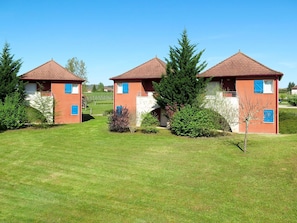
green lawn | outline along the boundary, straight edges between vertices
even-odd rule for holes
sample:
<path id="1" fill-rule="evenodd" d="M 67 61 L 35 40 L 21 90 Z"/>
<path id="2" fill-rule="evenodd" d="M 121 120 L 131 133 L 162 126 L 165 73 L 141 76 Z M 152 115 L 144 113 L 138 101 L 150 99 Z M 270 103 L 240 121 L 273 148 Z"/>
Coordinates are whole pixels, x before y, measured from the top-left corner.
<path id="1" fill-rule="evenodd" d="M 149 135 L 138 133 L 109 133 L 107 127 L 107 117 L 97 117 L 89 121 L 79 124 L 64 125 L 45 129 L 28 129 L 0 132 L 1 147 L 0 152 L 0 222 L 153 222 L 297 222 L 297 135 L 249 135 L 248 154 L 243 154 L 237 147 L 238 142 L 242 141 L 244 135 L 236 135 L 225 137 L 192 139 L 173 136 L 166 129 L 155 135 Z"/>
<path id="2" fill-rule="evenodd" d="M 84 94 L 87 98 L 88 103 L 86 104 L 88 105 L 87 107 L 83 109 L 83 113 L 86 114 L 94 115 L 103 114 L 107 111 L 113 109 L 113 92 L 98 92 L 94 93 L 84 93 Z"/>
<path id="3" fill-rule="evenodd" d="M 279 117 L 280 125 L 280 133 L 292 134 L 297 133 L 297 108 L 280 108 L 280 113 Z"/>

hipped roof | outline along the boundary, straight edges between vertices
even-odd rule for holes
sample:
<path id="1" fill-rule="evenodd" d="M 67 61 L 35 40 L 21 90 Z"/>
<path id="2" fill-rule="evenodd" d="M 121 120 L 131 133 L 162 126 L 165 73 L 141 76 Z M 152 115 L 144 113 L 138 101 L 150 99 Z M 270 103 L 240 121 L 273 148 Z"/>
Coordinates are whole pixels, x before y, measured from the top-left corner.
<path id="1" fill-rule="evenodd" d="M 161 78 L 163 74 L 166 74 L 166 63 L 159 59 L 159 58 L 156 57 L 152 59 L 128 71 L 120 75 L 110 78 L 110 80 L 125 80 L 148 79 L 152 79 Z"/>
<path id="2" fill-rule="evenodd" d="M 75 81 L 82 82 L 85 80 L 75 75 L 63 67 L 53 60 L 50 60 L 44 64 L 20 76 L 21 80 L 34 80 L 36 81 L 41 80 L 62 81 Z"/>
<path id="3" fill-rule="evenodd" d="M 197 75 L 199 76 L 197 77 L 236 77 L 259 76 L 277 76 L 280 80 L 283 75 L 283 73 L 273 70 L 269 68 L 249 57 L 241 52 L 239 52 L 226 59 L 202 73 Z"/>

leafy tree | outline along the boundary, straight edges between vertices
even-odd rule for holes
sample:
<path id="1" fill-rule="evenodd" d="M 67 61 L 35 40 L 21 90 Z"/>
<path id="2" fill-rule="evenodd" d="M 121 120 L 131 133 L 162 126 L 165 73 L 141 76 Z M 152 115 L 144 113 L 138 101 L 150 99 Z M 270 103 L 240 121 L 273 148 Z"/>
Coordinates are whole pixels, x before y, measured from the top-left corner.
<path id="1" fill-rule="evenodd" d="M 97 91 L 102 92 L 104 92 L 104 85 L 101 81 L 98 85 Z"/>
<path id="2" fill-rule="evenodd" d="M 243 150 L 244 154 L 247 150 L 248 135 L 249 131 L 249 126 L 256 123 L 256 121 L 260 121 L 259 114 L 266 108 L 270 106 L 270 102 L 268 101 L 262 100 L 261 98 L 257 97 L 251 97 L 246 91 L 243 95 L 239 95 L 239 111 L 240 109 L 239 117 L 240 121 L 244 122 L 245 126 L 244 143 Z"/>
<path id="3" fill-rule="evenodd" d="M 291 95 L 291 91 L 292 89 L 295 85 L 295 83 L 293 82 L 289 82 L 287 89 L 287 90 Z"/>
<path id="4" fill-rule="evenodd" d="M 72 58 L 68 60 L 65 68 L 69 71 L 81 78 L 85 80 L 83 84 L 83 91 L 86 91 L 86 84 L 88 81 L 87 74 L 87 70 L 85 62 L 83 60 L 79 60 L 75 57 Z"/>
<path id="5" fill-rule="evenodd" d="M 207 65 L 205 61 L 200 62 L 200 58 L 204 50 L 203 50 L 198 53 L 197 54 L 195 49 L 196 45 L 195 44 L 191 44 L 187 36 L 186 30 L 184 30 L 181 36 L 180 41 L 178 39 L 179 47 L 170 47 L 169 59 L 165 59 L 167 64 L 166 69 L 166 74 L 163 75 L 159 83 L 154 82 L 153 85 L 156 93 L 154 96 L 161 108 L 168 106 L 172 108 L 176 107 L 178 111 L 182 106 L 187 105 L 192 105 L 197 99 L 198 95 L 204 92 L 205 88 L 205 82 L 203 79 L 199 79 L 195 76 L 202 71 Z"/>
<path id="6" fill-rule="evenodd" d="M 22 63 L 20 59 L 16 60 L 13 59 L 14 55 L 11 55 L 10 52 L 9 44 L 5 43 L 3 50 L 0 57 L 0 102 L 4 102 L 6 96 L 11 95 L 12 95 L 17 92 L 20 94 L 20 99 L 23 100 L 25 99 L 24 85 L 23 83 L 17 75 L 21 67 Z"/>

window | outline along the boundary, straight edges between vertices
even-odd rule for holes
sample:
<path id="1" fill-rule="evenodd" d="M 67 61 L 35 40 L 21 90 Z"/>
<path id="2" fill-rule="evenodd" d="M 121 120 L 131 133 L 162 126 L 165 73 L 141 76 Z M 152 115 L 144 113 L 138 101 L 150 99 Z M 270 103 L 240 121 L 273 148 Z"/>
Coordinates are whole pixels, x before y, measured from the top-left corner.
<path id="1" fill-rule="evenodd" d="M 264 110 L 264 122 L 267 123 L 273 123 L 274 121 L 274 110 Z"/>
<path id="2" fill-rule="evenodd" d="M 71 115 L 78 115 L 79 113 L 78 105 L 72 105 L 71 108 Z"/>
<path id="3" fill-rule="evenodd" d="M 254 93 L 273 93 L 273 81 L 271 80 L 254 80 Z"/>
<path id="4" fill-rule="evenodd" d="M 124 93 L 122 94 L 127 94 L 129 91 L 129 87 L 128 83 L 118 83 L 117 86 L 117 93 L 121 94 Z"/>
<path id="5" fill-rule="evenodd" d="M 65 93 L 68 94 L 78 94 L 79 92 L 79 85 L 77 84 L 72 84 L 68 83 L 66 84 L 65 85 Z"/>
<path id="6" fill-rule="evenodd" d="M 120 106 L 117 106 L 116 109 L 116 114 L 120 116 L 122 113 L 122 108 L 124 107 Z"/>

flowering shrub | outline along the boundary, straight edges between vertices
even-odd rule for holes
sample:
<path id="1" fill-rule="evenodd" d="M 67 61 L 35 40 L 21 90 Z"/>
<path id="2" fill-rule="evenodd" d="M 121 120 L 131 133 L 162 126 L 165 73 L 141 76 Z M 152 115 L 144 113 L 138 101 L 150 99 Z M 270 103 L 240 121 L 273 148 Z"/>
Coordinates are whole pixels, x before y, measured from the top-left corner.
<path id="1" fill-rule="evenodd" d="M 125 132 L 130 131 L 129 128 L 129 112 L 127 108 L 125 107 L 121 107 L 121 108 L 114 111 L 113 112 L 109 117 L 108 120 L 109 130 L 115 132 Z"/>

